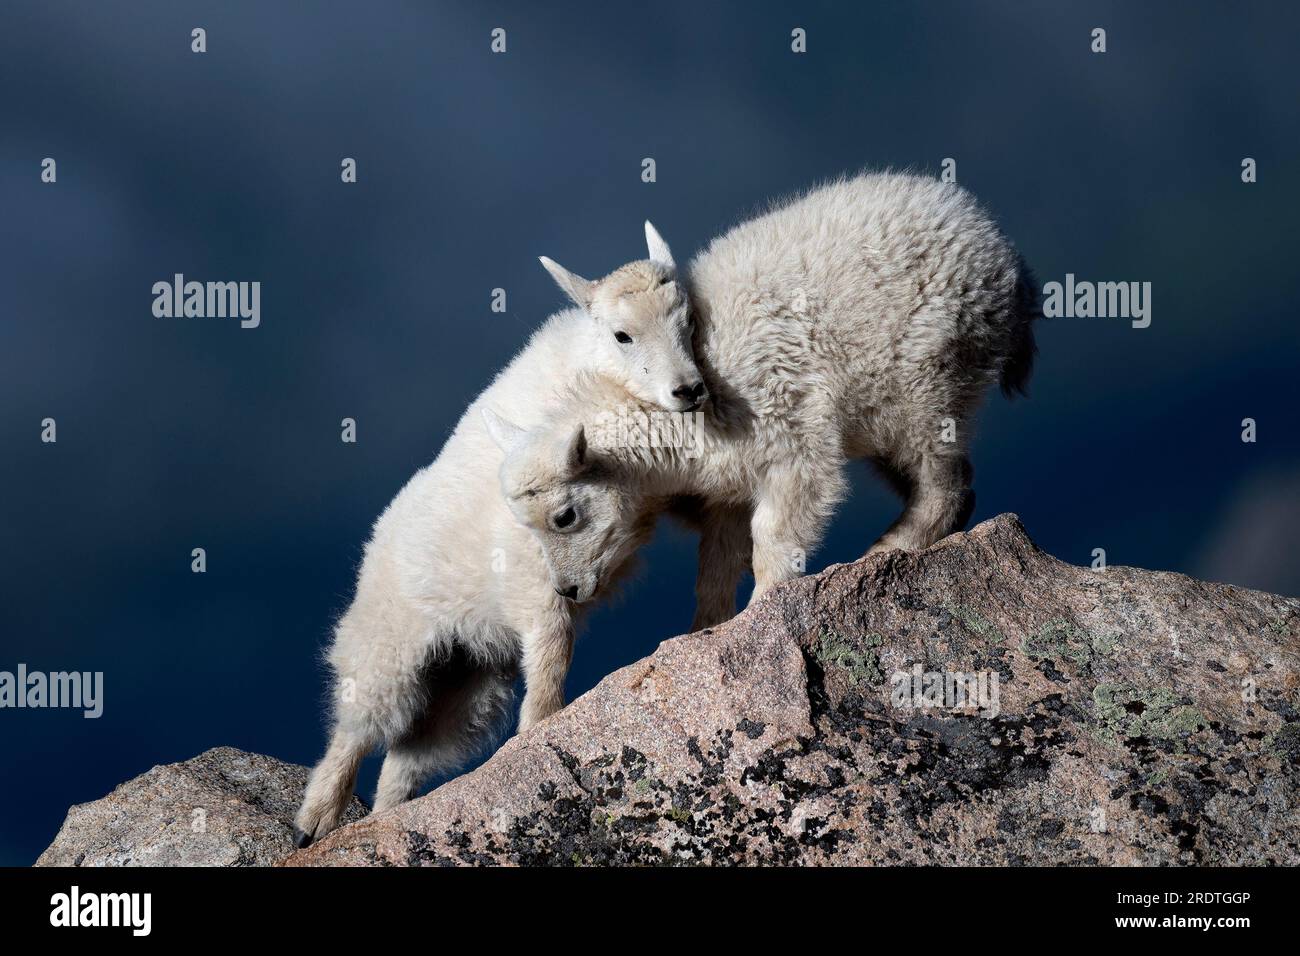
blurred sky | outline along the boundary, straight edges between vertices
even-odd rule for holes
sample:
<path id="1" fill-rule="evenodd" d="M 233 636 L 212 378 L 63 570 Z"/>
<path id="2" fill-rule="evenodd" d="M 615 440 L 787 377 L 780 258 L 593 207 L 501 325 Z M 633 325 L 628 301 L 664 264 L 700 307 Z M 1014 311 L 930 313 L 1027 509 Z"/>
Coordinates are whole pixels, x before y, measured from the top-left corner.
<path id="1" fill-rule="evenodd" d="M 543 253 L 588 276 L 644 255 L 640 222 L 652 217 L 682 261 L 767 200 L 865 166 L 936 171 L 948 156 L 1044 280 L 1151 281 L 1153 324 L 1141 331 L 1118 319 L 1059 319 L 1038 328 L 1041 352 L 1028 401 L 991 400 L 975 444 L 977 519 L 1015 510 L 1044 549 L 1080 565 L 1102 546 L 1111 563 L 1169 569 L 1299 595 L 1300 473 L 1295 215 L 1300 187 L 1295 5 L 1176 2 L 1053 5 L 1003 2 L 535 4 L 12 1 L 0 9 L 0 588 L 0 669 L 105 671 L 105 716 L 90 721 L 74 711 L 0 710 L 0 864 L 29 864 L 53 836 L 67 810 L 150 768 L 223 743 L 311 764 L 322 750 L 324 678 L 315 656 L 345 607 L 368 527 L 409 475 L 432 459 L 467 403 L 562 298 L 535 260 Z M 596 613 L 579 645 L 568 688 L 574 696 L 690 624 L 695 541 L 666 528 L 647 552 L 645 573 L 619 604 Z M 262 324 L 154 318 L 151 285 L 178 272 L 195 279 L 261 281 Z M 897 514 L 897 505 L 864 469 L 813 567 L 856 558 Z M 358 159 L 359 183 L 340 183 L 342 157 Z M 58 444 L 38 441 L 43 417 L 58 419 Z M 358 444 L 339 442 L 342 417 L 358 420 Z M 1108 53 L 1089 52 L 1092 27 L 1108 29 Z M 190 29 L 207 29 L 208 53 L 190 53 Z M 790 30 L 807 29 L 808 54 L 790 53 Z M 489 31 L 507 29 L 508 53 L 490 53 Z M 1258 159 L 1259 182 L 1239 181 L 1244 156 Z M 189 572 L 193 547 L 207 548 L 207 574 Z M 38 180 L 45 156 L 58 160 L 58 184 Z M 507 314 L 489 311 L 492 288 L 508 290 Z M 1258 443 L 1240 442 L 1242 418 L 1258 420 Z M 658 182 L 640 182 L 644 156 L 656 158 Z M 368 798 L 378 762 L 370 760 L 360 788 Z"/>

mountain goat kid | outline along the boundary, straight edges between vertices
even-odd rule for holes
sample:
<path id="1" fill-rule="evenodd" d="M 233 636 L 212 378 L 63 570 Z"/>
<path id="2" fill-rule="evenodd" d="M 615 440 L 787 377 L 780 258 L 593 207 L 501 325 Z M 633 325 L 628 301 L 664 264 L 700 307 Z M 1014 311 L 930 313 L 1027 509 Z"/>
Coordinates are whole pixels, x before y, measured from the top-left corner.
<path id="1" fill-rule="evenodd" d="M 527 686 L 519 723 L 522 732 L 563 706 L 564 682 L 571 658 L 577 597 L 593 597 L 556 584 L 549 573 L 543 546 L 515 520 L 500 494 L 498 473 L 503 461 L 480 411 L 491 407 L 526 425 L 540 424 L 557 385 L 594 373 L 648 402 L 691 408 L 701 399 L 700 376 L 691 357 L 689 333 L 651 335 L 654 351 L 629 357 L 613 338 L 614 327 L 643 330 L 642 313 L 670 317 L 685 312 L 686 292 L 675 282 L 643 281 L 650 265 L 633 263 L 604 278 L 587 311 L 571 309 L 551 317 L 465 413 L 435 461 L 414 476 L 377 520 L 360 569 L 353 603 L 336 625 L 327 660 L 335 676 L 333 730 L 326 752 L 313 771 L 295 821 L 297 846 L 306 846 L 336 827 L 351 795 L 361 759 L 382 743 L 387 749 L 374 802 L 376 812 L 410 799 L 430 776 L 463 763 L 507 715 L 520 662 Z M 602 500 L 617 531 L 599 542 L 609 582 L 620 576 L 668 503 L 607 493 Z M 549 458 L 549 449 L 527 449 L 549 474 L 576 475 L 587 469 L 585 441 L 559 448 L 559 458 Z M 734 614 L 734 581 L 730 593 L 702 593 L 697 627 Z M 545 506 L 544 488 L 531 487 L 527 468 L 510 472 L 533 503 Z M 580 526 L 576 514 L 554 506 L 545 513 L 553 527 Z M 705 540 L 701 549 L 727 550 Z"/>
<path id="2" fill-rule="evenodd" d="M 587 430 L 629 410 L 639 421 L 653 418 L 655 408 L 608 377 L 585 376 L 541 428 L 511 430 L 504 423 L 493 431 L 508 433 L 502 490 L 521 520 L 529 520 L 510 475 L 521 472 L 552 490 L 554 503 L 611 515 L 604 497 L 698 495 L 711 507 L 709 521 L 749 513 L 754 596 L 801 572 L 847 486 L 847 460 L 868 458 L 905 499 L 905 510 L 869 551 L 924 548 L 967 524 L 975 503 L 967 454 L 972 418 L 988 386 L 999 381 L 1006 395 L 1025 390 L 1035 350 L 1031 322 L 1037 313 L 1034 283 L 1013 247 L 968 193 L 956 186 L 912 175 L 874 174 L 833 182 L 730 230 L 696 259 L 685 281 L 694 307 L 693 351 L 711 401 L 698 454 L 661 442 L 606 443 L 584 474 L 564 476 L 548 465 L 558 449 L 584 442 Z M 618 528 L 605 521 L 583 521 L 560 529 L 533 521 L 557 581 L 591 593 L 610 562 L 588 560 L 597 539 L 616 540 Z M 651 261 L 626 268 L 645 271 L 647 282 L 670 281 L 677 275 L 667 245 L 651 243 Z M 547 268 L 581 305 L 605 295 L 600 284 L 575 283 L 553 262 Z M 720 580 L 703 584 L 711 569 L 701 566 L 701 586 L 720 589 L 735 572 L 734 563 L 715 572 Z M 705 533 L 739 536 L 715 527 Z M 681 317 L 660 316 L 670 326 Z"/>

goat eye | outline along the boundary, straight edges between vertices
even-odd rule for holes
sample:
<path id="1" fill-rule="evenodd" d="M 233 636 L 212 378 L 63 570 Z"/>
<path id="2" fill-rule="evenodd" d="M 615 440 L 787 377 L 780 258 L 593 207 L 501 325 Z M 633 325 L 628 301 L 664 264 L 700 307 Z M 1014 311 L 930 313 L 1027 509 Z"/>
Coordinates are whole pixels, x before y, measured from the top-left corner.
<path id="1" fill-rule="evenodd" d="M 570 507 L 554 518 L 554 522 L 557 528 L 565 528 L 573 524 L 576 519 L 576 512 L 574 508 Z"/>
<path id="2" fill-rule="evenodd" d="M 623 331 L 618 331 L 614 333 L 615 340 L 622 344 L 629 344 L 632 342 L 632 338 Z"/>

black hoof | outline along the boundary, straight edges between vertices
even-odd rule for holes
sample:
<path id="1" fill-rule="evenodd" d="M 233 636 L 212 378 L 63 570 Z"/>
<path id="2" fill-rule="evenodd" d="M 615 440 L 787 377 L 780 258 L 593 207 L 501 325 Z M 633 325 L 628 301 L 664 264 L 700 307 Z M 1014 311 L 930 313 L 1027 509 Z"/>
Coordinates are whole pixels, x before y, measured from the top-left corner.
<path id="1" fill-rule="evenodd" d="M 300 849 L 308 847 L 312 842 L 312 837 L 307 833 L 295 827 L 293 834 L 293 841 L 295 846 Z"/>

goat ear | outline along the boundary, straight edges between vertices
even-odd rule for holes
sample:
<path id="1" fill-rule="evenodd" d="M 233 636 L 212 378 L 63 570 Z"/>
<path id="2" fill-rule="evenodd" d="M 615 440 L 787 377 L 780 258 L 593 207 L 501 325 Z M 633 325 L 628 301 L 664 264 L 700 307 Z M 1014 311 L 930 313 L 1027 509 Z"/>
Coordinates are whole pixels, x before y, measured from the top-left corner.
<path id="1" fill-rule="evenodd" d="M 540 256 L 539 261 L 557 283 L 569 296 L 575 303 L 585 309 L 589 307 L 592 297 L 592 283 L 585 279 L 569 271 L 546 256 Z"/>
<path id="2" fill-rule="evenodd" d="M 649 220 L 645 221 L 645 234 L 650 261 L 675 271 L 676 267 L 669 247 Z"/>
<path id="3" fill-rule="evenodd" d="M 488 431 L 494 442 L 503 452 L 510 453 L 520 442 L 525 434 L 524 430 L 503 418 L 489 408 L 485 406 L 480 410 Z"/>
<path id="4" fill-rule="evenodd" d="M 586 467 L 588 459 L 588 448 L 584 425 L 579 424 L 569 440 L 565 453 L 564 459 L 566 467 L 571 475 L 580 474 Z"/>

